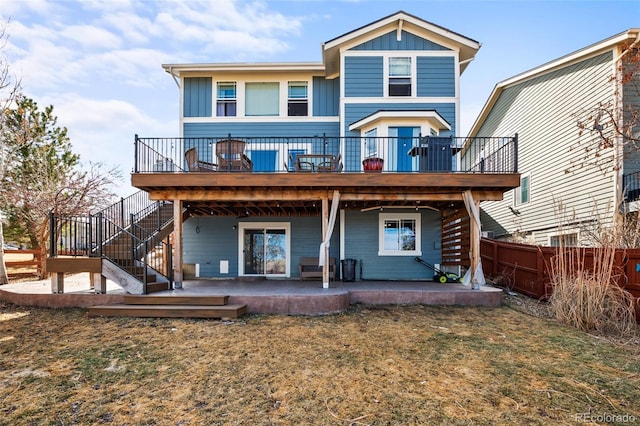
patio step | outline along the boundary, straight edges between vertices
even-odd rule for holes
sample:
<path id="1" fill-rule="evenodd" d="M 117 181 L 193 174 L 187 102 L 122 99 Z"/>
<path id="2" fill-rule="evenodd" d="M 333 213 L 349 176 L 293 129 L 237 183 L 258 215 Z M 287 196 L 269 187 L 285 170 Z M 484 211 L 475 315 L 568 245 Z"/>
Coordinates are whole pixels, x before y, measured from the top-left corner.
<path id="1" fill-rule="evenodd" d="M 117 316 L 140 317 L 171 318 L 211 318 L 234 319 L 238 318 L 245 314 L 247 309 L 247 305 L 228 305 L 228 296 L 166 296 L 126 295 L 123 304 L 103 305 L 89 307 L 88 316 Z"/>

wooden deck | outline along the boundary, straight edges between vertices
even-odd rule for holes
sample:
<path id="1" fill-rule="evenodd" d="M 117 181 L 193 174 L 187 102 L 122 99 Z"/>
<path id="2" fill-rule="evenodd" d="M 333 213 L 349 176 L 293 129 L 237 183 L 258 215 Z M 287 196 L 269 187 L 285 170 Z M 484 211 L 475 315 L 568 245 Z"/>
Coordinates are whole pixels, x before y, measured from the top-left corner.
<path id="1" fill-rule="evenodd" d="M 141 296 L 125 295 L 123 303 L 93 306 L 88 309 L 88 316 L 117 316 L 140 317 L 185 318 L 208 318 L 237 319 L 246 313 L 247 305 L 228 305 L 228 296 L 167 295 L 163 296 Z"/>

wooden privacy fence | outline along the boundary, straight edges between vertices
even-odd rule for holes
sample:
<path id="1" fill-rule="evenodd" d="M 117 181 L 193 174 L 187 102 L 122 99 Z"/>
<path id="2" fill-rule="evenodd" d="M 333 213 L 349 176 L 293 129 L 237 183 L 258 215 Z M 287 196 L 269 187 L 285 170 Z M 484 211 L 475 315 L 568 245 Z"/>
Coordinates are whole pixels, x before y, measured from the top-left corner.
<path id="1" fill-rule="evenodd" d="M 497 241 L 483 238 L 481 242 L 481 255 L 483 270 L 487 276 L 501 279 L 508 286 L 516 291 L 538 299 L 547 299 L 551 293 L 551 268 L 558 249 L 554 247 L 543 247 Z M 640 249 L 618 249 L 614 256 L 617 284 L 627 290 L 636 298 L 640 298 Z M 579 257 L 583 262 L 585 269 L 589 269 L 593 264 L 594 255 L 596 248 L 581 249 L 575 248 L 566 248 L 570 250 L 581 250 Z"/>
<path id="2" fill-rule="evenodd" d="M 41 258 L 41 254 L 39 250 L 5 250 L 4 253 L 5 266 L 7 267 L 8 276 L 21 275 L 25 273 L 24 269 L 33 269 L 34 274 L 40 262 Z"/>

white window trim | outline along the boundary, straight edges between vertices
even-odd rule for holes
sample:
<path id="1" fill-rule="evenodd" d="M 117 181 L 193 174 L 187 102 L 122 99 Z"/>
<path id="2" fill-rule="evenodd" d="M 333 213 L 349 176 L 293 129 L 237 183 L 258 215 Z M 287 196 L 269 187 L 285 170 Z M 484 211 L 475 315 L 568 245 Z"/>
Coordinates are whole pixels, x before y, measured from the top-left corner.
<path id="1" fill-rule="evenodd" d="M 275 171 L 285 171 L 284 163 L 288 164 L 289 148 L 287 144 L 274 144 L 270 142 L 252 142 L 246 146 L 246 153 L 251 160 L 252 151 L 277 150 L 276 161 L 276 166 Z M 312 153 L 312 143 L 306 144 L 296 144 L 296 149 L 304 149 L 306 153 Z"/>
<path id="2" fill-rule="evenodd" d="M 252 276 L 254 275 L 244 273 L 244 243 L 243 239 L 244 235 L 244 229 L 249 228 L 283 229 L 285 231 L 286 239 L 286 270 L 285 274 L 267 274 L 271 277 L 281 277 L 288 278 L 291 274 L 291 222 L 238 222 L 238 276 Z"/>
<path id="3" fill-rule="evenodd" d="M 383 56 L 384 78 L 384 83 L 383 94 L 384 98 L 399 99 L 408 99 L 417 97 L 417 59 L 418 55 L 416 53 L 412 53 L 400 51 L 393 54 L 388 54 Z M 411 62 L 411 96 L 389 96 L 389 58 L 402 58 L 410 58 Z"/>
<path id="4" fill-rule="evenodd" d="M 562 237 L 571 235 L 575 235 L 576 237 L 576 245 L 579 246 L 580 242 L 580 237 L 581 237 L 579 228 L 567 228 L 569 229 L 564 229 L 558 232 L 556 232 L 548 234 L 547 238 L 547 242 L 548 246 L 556 247 L 558 246 L 553 246 L 551 245 L 551 241 L 553 237 Z M 573 247 L 571 246 L 566 246 L 569 247 Z"/>
<path id="5" fill-rule="evenodd" d="M 513 203 L 514 207 L 525 205 L 531 203 L 531 173 L 522 173 L 520 177 L 520 185 L 514 189 L 514 194 Z M 528 191 L 529 189 L 528 201 L 524 202 L 521 201 L 521 186 L 523 178 L 528 178 L 529 186 Z"/>
<path id="6" fill-rule="evenodd" d="M 378 232 L 379 238 L 379 245 L 378 256 L 422 256 L 421 245 L 421 213 L 379 213 L 379 220 Z M 415 220 L 416 227 L 415 232 L 416 236 L 415 245 L 415 250 L 410 251 L 390 250 L 384 250 L 384 225 L 386 219 L 392 219 L 396 220 L 405 219 Z"/>
<path id="7" fill-rule="evenodd" d="M 298 120 L 303 121 L 313 117 L 313 78 L 285 79 L 255 78 L 247 78 L 245 79 L 235 79 L 231 80 L 227 79 L 213 80 L 213 86 L 216 91 L 215 96 L 212 96 L 213 108 L 213 117 L 209 117 L 209 122 L 212 118 L 216 121 L 229 121 L 241 119 L 246 117 L 254 121 L 282 121 L 279 119 L 285 119 L 288 121 Z M 279 83 L 279 90 L 278 115 L 272 116 L 246 116 L 246 83 Z M 308 112 L 308 116 L 288 116 L 288 82 L 307 82 L 307 92 Z M 217 106 L 217 83 L 223 83 L 226 82 L 236 82 L 236 116 L 216 116 Z M 318 117 L 322 120 L 326 120 L 329 117 Z M 197 122 L 193 120 L 186 120 L 189 122 Z M 183 101 L 184 94 L 180 101 L 184 102 Z"/>

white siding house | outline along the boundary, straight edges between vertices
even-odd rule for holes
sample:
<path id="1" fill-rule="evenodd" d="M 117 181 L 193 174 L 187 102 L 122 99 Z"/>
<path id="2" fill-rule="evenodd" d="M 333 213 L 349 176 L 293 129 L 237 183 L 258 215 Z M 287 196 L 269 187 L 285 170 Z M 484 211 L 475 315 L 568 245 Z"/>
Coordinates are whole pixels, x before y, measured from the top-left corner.
<path id="1" fill-rule="evenodd" d="M 518 134 L 518 170 L 521 174 L 521 186 L 504 194 L 503 201 L 482 202 L 483 231 L 490 236 L 541 245 L 557 245 L 561 240 L 568 244 L 589 244 L 591 234 L 597 225 L 605 225 L 610 222 L 623 199 L 622 185 L 623 175 L 638 170 L 629 162 L 625 163 L 622 154 L 622 139 L 615 134 L 611 125 L 602 119 L 597 123 L 603 132 L 615 142 L 611 147 L 603 146 L 601 137 L 594 127 L 594 117 L 587 113 L 599 105 L 614 104 L 621 106 L 632 96 L 619 97 L 616 77 L 624 50 L 630 47 L 639 47 L 639 29 L 632 29 L 503 81 L 497 84 L 469 133 L 469 137 Z"/>

